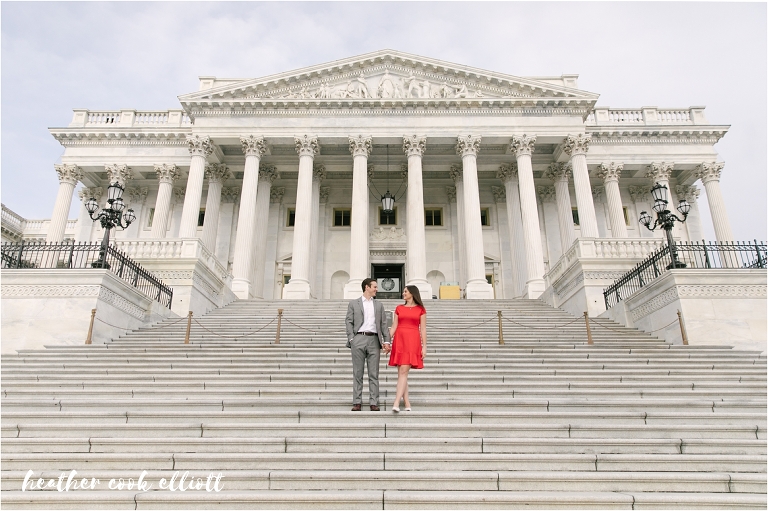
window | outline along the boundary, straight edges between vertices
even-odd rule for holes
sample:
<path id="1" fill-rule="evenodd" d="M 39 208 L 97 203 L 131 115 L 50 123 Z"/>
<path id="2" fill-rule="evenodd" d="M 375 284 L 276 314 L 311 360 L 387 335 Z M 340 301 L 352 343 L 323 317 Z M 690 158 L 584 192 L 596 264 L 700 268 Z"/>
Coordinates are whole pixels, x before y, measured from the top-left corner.
<path id="1" fill-rule="evenodd" d="M 572 216 L 574 225 L 576 226 L 580 225 L 579 222 L 579 216 L 578 211 L 576 207 L 572 207 Z"/>
<path id="2" fill-rule="evenodd" d="M 289 227 L 294 227 L 295 225 L 295 208 L 291 208 L 287 209 L 287 217 L 286 226 Z"/>
<path id="3" fill-rule="evenodd" d="M 489 208 L 481 208 L 481 225 L 484 226 L 490 226 L 490 212 Z"/>
<path id="4" fill-rule="evenodd" d="M 334 226 L 338 227 L 351 225 L 351 209 L 334 209 Z"/>
<path id="5" fill-rule="evenodd" d="M 623 213 L 625 221 L 626 226 L 630 226 L 629 216 L 627 207 L 623 207 Z"/>
<path id="6" fill-rule="evenodd" d="M 150 208 L 148 218 L 147 227 L 152 227 L 153 223 L 153 219 L 155 211 L 155 208 Z"/>
<path id="7" fill-rule="evenodd" d="M 443 226 L 442 217 L 442 208 L 435 208 L 433 209 L 425 209 L 425 226 Z"/>
<path id="8" fill-rule="evenodd" d="M 197 225 L 198 227 L 202 227 L 204 225 L 205 209 L 203 208 L 201 208 L 199 212 Z"/>
<path id="9" fill-rule="evenodd" d="M 283 278 L 283 285 L 289 284 L 291 277 L 290 275 L 285 275 L 284 273 Z"/>
<path id="10" fill-rule="evenodd" d="M 388 214 L 384 213 L 383 208 L 379 206 L 379 225 L 397 225 L 397 208 L 395 207 L 393 211 Z"/>

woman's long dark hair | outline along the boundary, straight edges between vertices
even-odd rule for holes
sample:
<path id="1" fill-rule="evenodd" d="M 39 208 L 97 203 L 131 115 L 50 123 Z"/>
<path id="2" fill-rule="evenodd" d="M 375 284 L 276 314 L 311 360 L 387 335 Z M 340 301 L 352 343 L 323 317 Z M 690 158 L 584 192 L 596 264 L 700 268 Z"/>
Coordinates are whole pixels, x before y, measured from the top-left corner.
<path id="1" fill-rule="evenodd" d="M 413 285 L 407 285 L 406 288 L 412 296 L 413 298 L 414 303 L 424 308 L 424 306 L 420 296 L 419 288 Z"/>

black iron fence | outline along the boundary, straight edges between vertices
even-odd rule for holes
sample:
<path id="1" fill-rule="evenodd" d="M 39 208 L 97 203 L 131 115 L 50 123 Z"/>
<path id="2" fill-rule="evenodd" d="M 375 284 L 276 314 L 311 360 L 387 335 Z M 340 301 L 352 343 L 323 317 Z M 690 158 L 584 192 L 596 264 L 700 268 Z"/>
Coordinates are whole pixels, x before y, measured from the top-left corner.
<path id="1" fill-rule="evenodd" d="M 0 268 L 5 269 L 53 269 L 60 268 L 69 269 L 106 268 L 123 280 L 154 300 L 169 308 L 171 307 L 173 291 L 153 275 L 113 246 L 109 245 L 103 254 L 100 244 L 82 243 L 78 244 L 35 242 L 21 242 L 19 243 L 3 243 L 0 252 Z"/>
<path id="2" fill-rule="evenodd" d="M 708 269 L 712 268 L 721 269 L 751 269 L 766 268 L 767 264 L 766 242 L 755 243 L 740 242 L 732 243 L 675 243 L 674 255 L 670 253 L 669 246 L 665 246 L 652 254 L 616 281 L 603 292 L 607 310 L 625 298 L 631 295 L 668 270 L 674 267 L 688 269 Z M 673 259 L 675 255 L 677 263 L 673 266 Z"/>

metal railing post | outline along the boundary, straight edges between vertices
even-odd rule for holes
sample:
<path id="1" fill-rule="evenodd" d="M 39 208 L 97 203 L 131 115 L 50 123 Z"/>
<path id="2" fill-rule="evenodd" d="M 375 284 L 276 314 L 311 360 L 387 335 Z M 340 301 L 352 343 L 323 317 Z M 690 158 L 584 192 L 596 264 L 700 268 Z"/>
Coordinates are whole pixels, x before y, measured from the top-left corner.
<path id="1" fill-rule="evenodd" d="M 277 327 L 276 330 L 275 344 L 280 344 L 281 327 L 281 323 L 283 311 L 283 309 L 278 309 Z"/>
<path id="2" fill-rule="evenodd" d="M 96 309 L 92 309 L 89 328 L 86 340 L 85 339 L 85 344 L 88 345 L 92 344 L 92 335 L 95 317 L 96 313 Z"/>
<path id="3" fill-rule="evenodd" d="M 186 331 L 184 343 L 189 345 L 190 340 L 190 336 L 191 324 L 193 315 L 193 311 L 189 311 L 188 314 L 188 318 Z"/>
<path id="4" fill-rule="evenodd" d="M 585 311 L 584 314 L 586 329 L 587 334 L 588 344 L 591 345 L 593 344 L 593 341 L 589 323 L 588 311 Z"/>
<path id="5" fill-rule="evenodd" d="M 680 310 L 677 310 L 677 314 L 680 328 L 681 332 L 683 345 L 688 345 L 688 341 L 687 336 L 681 314 Z"/>
<path id="6" fill-rule="evenodd" d="M 502 314 L 501 310 L 497 311 L 498 318 L 499 338 L 499 342 L 500 346 L 505 344 L 503 336 Z"/>

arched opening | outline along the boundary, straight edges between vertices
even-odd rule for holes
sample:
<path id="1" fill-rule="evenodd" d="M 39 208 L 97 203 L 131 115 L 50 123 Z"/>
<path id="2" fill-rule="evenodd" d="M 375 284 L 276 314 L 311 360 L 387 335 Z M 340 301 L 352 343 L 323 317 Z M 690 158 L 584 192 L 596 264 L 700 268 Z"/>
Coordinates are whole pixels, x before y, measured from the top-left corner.
<path id="1" fill-rule="evenodd" d="M 344 271 L 338 271 L 333 274 L 331 278 L 330 291 L 330 299 L 343 299 L 344 295 L 344 288 L 345 284 L 349 281 L 349 274 Z"/>
<path id="2" fill-rule="evenodd" d="M 435 296 L 439 296 L 439 291 L 440 283 L 447 281 L 443 273 L 437 270 L 432 270 L 427 275 L 427 279 L 429 283 L 432 287 L 433 293 Z"/>

